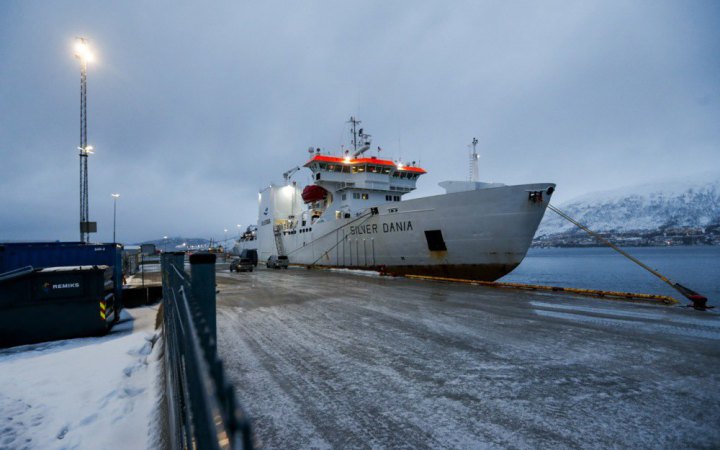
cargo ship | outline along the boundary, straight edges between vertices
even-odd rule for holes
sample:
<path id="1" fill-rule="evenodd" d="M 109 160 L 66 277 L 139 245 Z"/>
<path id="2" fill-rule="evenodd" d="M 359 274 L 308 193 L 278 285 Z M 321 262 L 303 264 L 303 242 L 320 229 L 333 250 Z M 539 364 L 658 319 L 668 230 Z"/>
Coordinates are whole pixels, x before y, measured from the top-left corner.
<path id="1" fill-rule="evenodd" d="M 404 196 L 415 189 L 418 179 L 428 172 L 413 162 L 408 164 L 366 155 L 371 145 L 370 136 L 356 127 L 360 122 L 352 117 L 352 150 L 346 150 L 339 155 L 324 154 L 320 149 L 309 149 L 310 155 L 303 167 L 311 171 L 313 183 L 302 188 L 290 179 L 300 167 L 295 167 L 284 174 L 285 183 L 279 186 L 271 185 L 259 192 L 258 225 L 249 228 L 233 249 L 235 254 L 245 248 L 256 248 L 261 262 L 274 255 L 287 255 L 290 264 L 310 266 L 379 270 L 385 273 L 400 275 L 412 274 L 492 281 L 504 276 L 518 266 L 525 256 L 555 188 L 554 183 L 538 183 L 508 186 L 498 183 L 484 183 L 473 180 L 440 182 L 445 194 L 405 200 Z"/>

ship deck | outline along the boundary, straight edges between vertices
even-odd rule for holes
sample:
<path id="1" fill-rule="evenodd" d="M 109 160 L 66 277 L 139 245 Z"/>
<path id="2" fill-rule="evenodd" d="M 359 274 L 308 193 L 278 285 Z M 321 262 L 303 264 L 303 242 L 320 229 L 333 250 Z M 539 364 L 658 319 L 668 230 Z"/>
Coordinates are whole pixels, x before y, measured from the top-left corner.
<path id="1" fill-rule="evenodd" d="M 720 315 L 681 308 L 589 299 L 556 294 L 500 290 L 484 287 L 303 269 L 269 270 L 261 268 L 251 273 L 229 273 L 225 265 L 218 265 L 218 348 L 241 401 L 252 416 L 260 445 L 269 448 L 330 448 L 625 447 L 715 447 L 720 439 L 720 370 Z"/>

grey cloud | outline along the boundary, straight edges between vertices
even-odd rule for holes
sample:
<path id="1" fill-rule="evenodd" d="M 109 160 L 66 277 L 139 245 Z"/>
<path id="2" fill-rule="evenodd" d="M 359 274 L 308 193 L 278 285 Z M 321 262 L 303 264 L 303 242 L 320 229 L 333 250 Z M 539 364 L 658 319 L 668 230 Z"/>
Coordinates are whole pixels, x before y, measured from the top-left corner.
<path id="1" fill-rule="evenodd" d="M 467 176 L 467 145 L 475 135 L 480 141 L 482 179 L 512 183 L 547 181 L 558 182 L 557 202 L 590 191 L 689 174 L 720 166 L 720 37 L 717 29 L 720 7 L 716 2 L 453 2 L 259 2 L 202 5 L 191 2 L 134 2 L 91 4 L 69 1 L 4 3 L 0 8 L 0 147 L 2 166 L 0 239 L 77 239 L 78 206 L 78 68 L 70 53 L 73 36 L 88 36 L 99 55 L 89 74 L 89 140 L 98 150 L 90 161 L 91 219 L 99 221 L 98 241 L 111 239 L 112 192 L 120 192 L 118 235 L 124 241 L 137 241 L 167 234 L 221 238 L 224 229 L 255 221 L 257 190 L 272 181 L 280 182 L 282 172 L 305 161 L 308 145 L 334 150 L 347 140 L 345 120 L 352 114 L 359 116 L 387 156 L 421 161 L 428 171 L 414 196 L 440 192 L 435 183 Z"/>

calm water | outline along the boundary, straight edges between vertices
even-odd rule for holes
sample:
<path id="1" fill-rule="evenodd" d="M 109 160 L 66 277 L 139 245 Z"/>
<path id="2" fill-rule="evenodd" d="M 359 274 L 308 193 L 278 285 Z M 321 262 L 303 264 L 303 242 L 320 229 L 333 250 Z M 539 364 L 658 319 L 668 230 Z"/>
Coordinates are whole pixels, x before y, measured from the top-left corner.
<path id="1" fill-rule="evenodd" d="M 500 280 L 501 281 L 560 286 L 668 295 L 684 301 L 680 294 L 659 279 L 611 249 L 607 248 L 552 248 L 548 249 L 531 249 L 522 264 L 513 272 Z M 692 289 L 707 297 L 710 304 L 720 306 L 720 247 L 692 246 L 694 247 L 644 247 L 623 249 L 639 260 L 672 280 Z"/>

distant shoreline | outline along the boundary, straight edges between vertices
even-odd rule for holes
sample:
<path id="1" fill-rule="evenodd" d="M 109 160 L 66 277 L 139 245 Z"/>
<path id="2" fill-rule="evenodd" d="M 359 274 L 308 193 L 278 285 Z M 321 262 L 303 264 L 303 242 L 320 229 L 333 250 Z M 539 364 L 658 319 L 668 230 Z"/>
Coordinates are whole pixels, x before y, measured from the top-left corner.
<path id="1" fill-rule="evenodd" d="M 623 248 L 655 248 L 700 247 L 719 247 L 720 243 L 681 243 L 665 245 L 651 244 L 640 244 L 634 243 L 630 244 L 626 243 L 611 241 L 616 245 Z M 609 248 L 607 245 L 599 243 L 591 244 L 563 244 L 549 245 L 544 243 L 540 244 L 534 243 L 529 247 L 533 249 L 552 248 Z"/>

